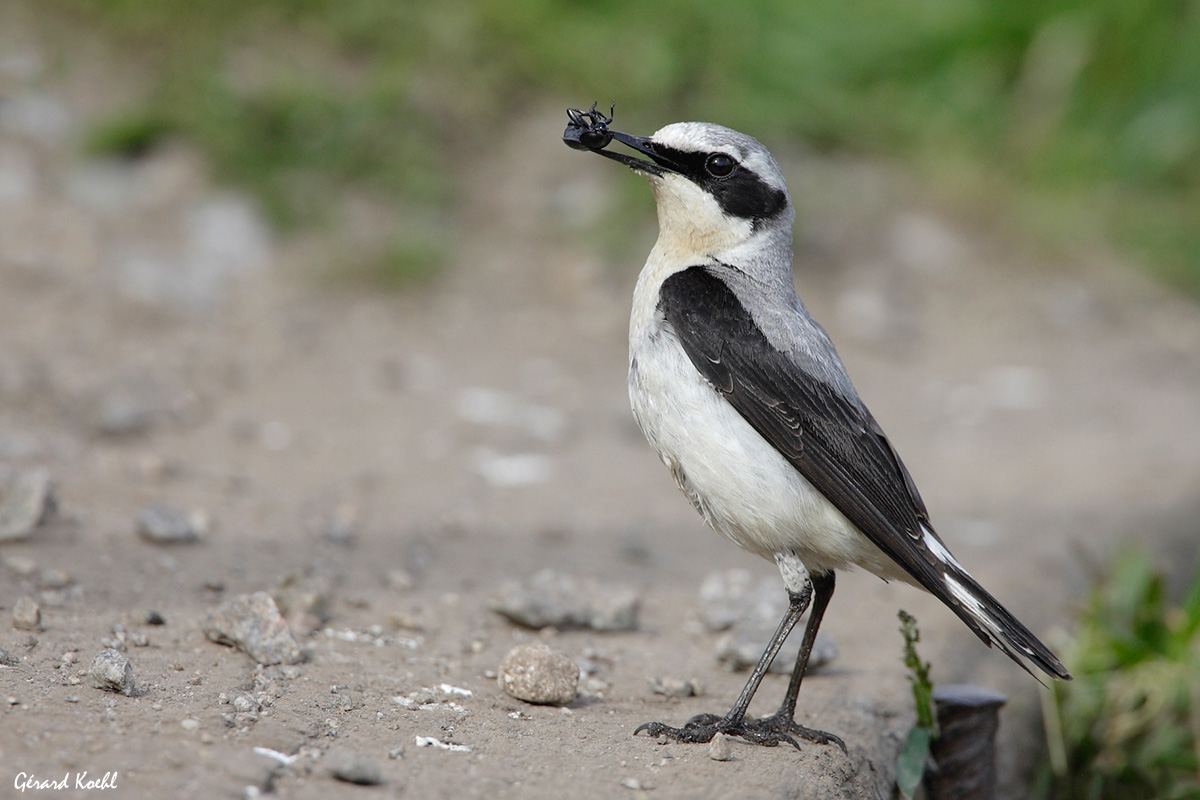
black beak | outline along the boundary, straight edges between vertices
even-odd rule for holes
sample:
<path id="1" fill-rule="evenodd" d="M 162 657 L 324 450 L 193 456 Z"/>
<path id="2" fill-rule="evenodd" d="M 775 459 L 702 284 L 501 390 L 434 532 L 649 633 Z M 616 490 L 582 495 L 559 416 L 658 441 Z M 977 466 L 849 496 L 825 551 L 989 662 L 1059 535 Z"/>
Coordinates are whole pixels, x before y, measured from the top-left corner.
<path id="1" fill-rule="evenodd" d="M 622 163 L 636 170 L 649 174 L 659 176 L 669 172 L 679 172 L 678 166 L 660 152 L 656 144 L 650 138 L 631 135 L 615 131 L 608 131 L 612 138 L 648 157 L 650 161 L 642 159 L 623 153 L 600 149 L 592 150 L 598 154 Z"/>
<path id="2" fill-rule="evenodd" d="M 607 126 L 612 117 L 606 117 L 594 107 L 590 111 L 568 110 L 569 123 L 563 135 L 564 142 L 573 149 L 588 150 L 626 165 L 638 171 L 651 175 L 660 176 L 669 172 L 680 172 L 679 167 L 662 153 L 658 145 L 649 138 L 608 130 Z M 648 157 L 649 161 L 623 153 L 610 151 L 605 149 L 613 139 Z"/>

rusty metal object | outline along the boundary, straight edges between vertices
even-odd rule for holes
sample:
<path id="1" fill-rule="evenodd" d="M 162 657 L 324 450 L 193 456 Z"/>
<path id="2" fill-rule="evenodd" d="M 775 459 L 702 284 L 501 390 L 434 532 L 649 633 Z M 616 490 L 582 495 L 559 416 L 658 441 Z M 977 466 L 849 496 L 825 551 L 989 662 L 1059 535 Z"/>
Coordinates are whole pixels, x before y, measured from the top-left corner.
<path id="1" fill-rule="evenodd" d="M 994 800 L 996 792 L 995 736 L 999 723 L 999 710 L 1007 700 L 1005 695 L 979 686 L 963 685 L 937 686 L 933 693 L 941 735 L 932 744 L 931 756 L 937 767 L 926 773 L 925 786 L 929 800 Z"/>

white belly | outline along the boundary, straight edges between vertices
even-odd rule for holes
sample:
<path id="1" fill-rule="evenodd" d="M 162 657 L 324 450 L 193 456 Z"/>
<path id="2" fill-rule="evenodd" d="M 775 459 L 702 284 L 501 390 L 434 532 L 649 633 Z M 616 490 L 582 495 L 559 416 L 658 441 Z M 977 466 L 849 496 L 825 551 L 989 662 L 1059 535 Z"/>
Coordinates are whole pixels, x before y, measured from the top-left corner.
<path id="1" fill-rule="evenodd" d="M 885 579 L 908 578 L 785 459 L 696 371 L 672 331 L 638 326 L 631 340 L 630 397 L 634 414 L 645 435 L 672 472 L 680 488 L 712 527 L 750 552 L 771 560 L 780 552 L 794 552 L 812 572 L 861 566 Z"/>

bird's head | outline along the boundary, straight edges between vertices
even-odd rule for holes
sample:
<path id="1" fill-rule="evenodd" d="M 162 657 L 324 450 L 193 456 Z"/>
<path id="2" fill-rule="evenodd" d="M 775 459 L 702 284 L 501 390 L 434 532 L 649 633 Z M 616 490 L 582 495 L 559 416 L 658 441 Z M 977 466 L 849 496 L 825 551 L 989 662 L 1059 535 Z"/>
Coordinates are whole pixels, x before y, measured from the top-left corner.
<path id="1" fill-rule="evenodd" d="M 629 166 L 649 179 L 657 201 L 661 245 L 691 254 L 719 254 L 764 237 L 774 240 L 785 236 L 789 244 L 794 213 L 782 174 L 768 150 L 754 138 L 717 124 L 698 122 L 684 122 L 667 125 L 648 138 L 607 130 L 608 119 L 593 112 L 576 112 L 563 138 L 570 146 L 594 152 Z M 605 149 L 614 140 L 634 150 L 637 156 Z"/>

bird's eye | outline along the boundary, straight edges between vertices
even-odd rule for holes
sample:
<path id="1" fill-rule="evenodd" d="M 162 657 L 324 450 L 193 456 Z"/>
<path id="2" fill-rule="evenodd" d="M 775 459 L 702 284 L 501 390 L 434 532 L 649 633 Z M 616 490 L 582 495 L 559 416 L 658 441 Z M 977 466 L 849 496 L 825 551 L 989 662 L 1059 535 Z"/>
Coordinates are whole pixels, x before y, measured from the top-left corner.
<path id="1" fill-rule="evenodd" d="M 737 163 L 732 157 L 721 153 L 717 153 L 708 157 L 705 163 L 706 170 L 711 176 L 719 178 L 727 177 L 734 169 Z"/>

